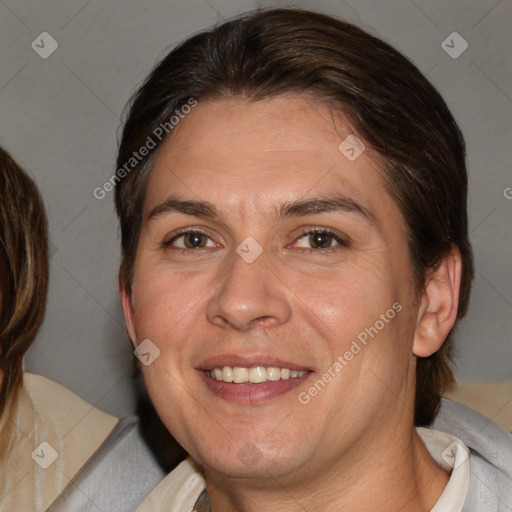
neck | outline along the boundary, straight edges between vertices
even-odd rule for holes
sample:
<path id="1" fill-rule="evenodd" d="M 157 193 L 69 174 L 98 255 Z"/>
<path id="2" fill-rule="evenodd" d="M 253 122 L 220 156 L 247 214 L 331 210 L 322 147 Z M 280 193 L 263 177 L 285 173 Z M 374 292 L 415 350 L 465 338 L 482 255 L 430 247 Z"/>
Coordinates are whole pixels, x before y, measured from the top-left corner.
<path id="1" fill-rule="evenodd" d="M 378 442 L 368 443 L 365 436 L 364 442 L 357 443 L 346 454 L 321 465 L 312 460 L 308 468 L 277 477 L 268 472 L 268 479 L 247 479 L 231 478 L 206 469 L 205 474 L 211 512 L 258 512 L 263 509 L 281 512 L 320 509 L 326 512 L 364 510 L 378 510 L 384 512 L 406 512 L 431 511 L 449 481 L 449 476 L 432 458 L 416 431 L 410 427 L 401 433 L 390 429 L 385 436 L 381 435 Z"/>

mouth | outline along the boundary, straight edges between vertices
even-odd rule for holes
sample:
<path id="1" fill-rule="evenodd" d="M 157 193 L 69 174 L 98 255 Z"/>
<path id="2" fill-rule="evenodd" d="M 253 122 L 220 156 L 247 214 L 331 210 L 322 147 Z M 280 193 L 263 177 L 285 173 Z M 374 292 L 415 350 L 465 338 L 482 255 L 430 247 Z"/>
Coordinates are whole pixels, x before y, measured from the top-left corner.
<path id="1" fill-rule="evenodd" d="M 241 384 L 249 383 L 252 384 L 260 384 L 264 382 L 274 382 L 282 380 L 295 379 L 302 377 L 308 373 L 308 370 L 302 370 L 300 371 L 272 366 L 267 367 L 260 365 L 247 368 L 248 367 L 226 366 L 215 368 L 207 373 L 212 379 L 228 383 Z"/>
<path id="2" fill-rule="evenodd" d="M 313 372 L 305 367 L 292 363 L 264 358 L 248 357 L 223 356 L 207 360 L 198 370 L 200 376 L 210 391 L 217 396 L 231 402 L 248 405 L 266 402 L 286 394 L 304 382 Z"/>

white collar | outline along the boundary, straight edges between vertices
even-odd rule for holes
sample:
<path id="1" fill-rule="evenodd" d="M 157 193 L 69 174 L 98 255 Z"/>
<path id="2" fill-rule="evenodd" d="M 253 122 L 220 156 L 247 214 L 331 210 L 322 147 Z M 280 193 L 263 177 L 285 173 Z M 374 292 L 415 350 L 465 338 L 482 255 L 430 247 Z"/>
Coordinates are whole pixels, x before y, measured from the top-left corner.
<path id="1" fill-rule="evenodd" d="M 424 443 L 433 459 L 445 470 L 451 470 L 450 478 L 446 487 L 431 512 L 462 512 L 468 491 L 470 476 L 469 449 L 460 439 L 448 434 L 427 428 L 417 427 L 416 430 Z"/>

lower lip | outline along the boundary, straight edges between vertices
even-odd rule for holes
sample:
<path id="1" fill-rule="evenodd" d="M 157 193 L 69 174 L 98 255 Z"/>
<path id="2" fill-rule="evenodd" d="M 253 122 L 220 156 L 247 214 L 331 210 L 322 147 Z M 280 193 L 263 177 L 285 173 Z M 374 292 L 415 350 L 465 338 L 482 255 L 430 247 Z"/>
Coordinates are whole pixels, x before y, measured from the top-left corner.
<path id="1" fill-rule="evenodd" d="M 198 370 L 200 376 L 212 392 L 216 395 L 228 401 L 240 404 L 255 404 L 269 401 L 285 394 L 296 388 L 303 383 L 309 377 L 312 372 L 307 373 L 301 377 L 290 379 L 274 381 L 268 381 L 258 384 L 246 383 L 240 384 L 228 383 L 223 381 L 215 380 L 208 376 L 205 371 Z"/>

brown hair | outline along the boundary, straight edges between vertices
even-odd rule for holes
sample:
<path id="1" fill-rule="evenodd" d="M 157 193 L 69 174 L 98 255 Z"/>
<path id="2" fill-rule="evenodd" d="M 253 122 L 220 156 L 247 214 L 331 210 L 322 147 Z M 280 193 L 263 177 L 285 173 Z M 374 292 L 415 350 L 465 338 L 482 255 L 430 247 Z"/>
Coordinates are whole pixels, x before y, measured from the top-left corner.
<path id="1" fill-rule="evenodd" d="M 473 273 L 473 258 L 467 230 L 467 178 L 464 140 L 447 106 L 437 91 L 412 63 L 389 45 L 352 25 L 325 15 L 294 9 L 272 9 L 250 13 L 189 38 L 168 54 L 149 76 L 133 98 L 121 140 L 117 163 L 120 170 L 163 122 L 190 101 L 241 96 L 255 101 L 285 93 L 309 93 L 344 115 L 367 145 L 376 152 L 390 193 L 399 207 L 406 222 L 409 246 L 418 291 L 423 288 L 427 271 L 439 263 L 454 244 L 462 255 L 463 268 L 458 313 L 460 319 L 467 310 Z M 121 284 L 130 290 L 148 179 L 162 138 L 154 151 L 144 158 L 116 185 L 115 200 L 121 226 L 122 242 Z M 430 425 L 437 413 L 442 393 L 453 378 L 450 366 L 452 345 L 451 332 L 443 347 L 429 358 L 418 358 L 415 411 L 415 424 Z"/>
<path id="2" fill-rule="evenodd" d="M 0 390 L 0 415 L 8 400 L 14 397 L 22 381 L 22 359 L 36 335 L 44 318 L 48 285 L 49 271 L 47 229 L 47 220 L 44 206 L 34 181 L 24 172 L 4 149 L 0 147 L 0 255 L 2 302 L 0 313 L 0 368 L 3 373 L 3 378 Z"/>

